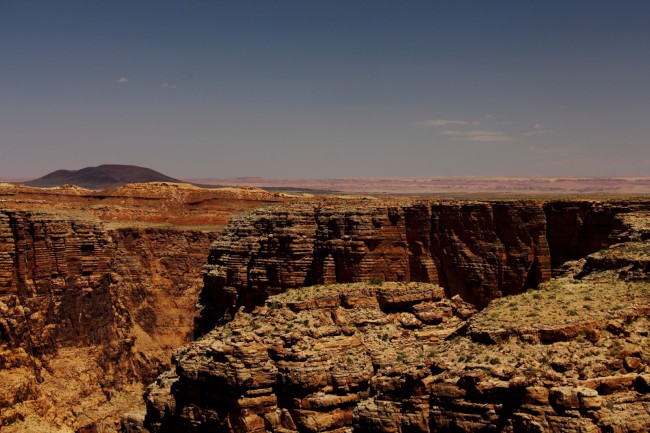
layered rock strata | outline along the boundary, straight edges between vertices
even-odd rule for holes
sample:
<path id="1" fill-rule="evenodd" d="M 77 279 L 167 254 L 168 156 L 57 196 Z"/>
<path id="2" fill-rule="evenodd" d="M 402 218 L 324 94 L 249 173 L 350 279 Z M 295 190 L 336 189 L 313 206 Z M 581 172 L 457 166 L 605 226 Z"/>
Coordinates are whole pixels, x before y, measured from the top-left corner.
<path id="1" fill-rule="evenodd" d="M 4 210 L 0 212 L 0 380 L 3 385 L 0 394 L 0 425 L 9 431 L 38 431 L 36 425 L 44 425 L 45 431 L 94 429 L 115 426 L 116 418 L 109 406 L 134 406 L 143 383 L 152 379 L 167 365 L 171 349 L 189 341 L 193 324 L 193 309 L 201 282 L 199 271 L 207 248 L 215 236 L 202 232 L 165 229 L 126 228 L 107 230 L 102 222 L 77 216 Z"/>
<path id="2" fill-rule="evenodd" d="M 252 313 L 240 313 L 228 324 L 211 332 L 203 339 L 174 353 L 175 373 L 164 374 L 147 390 L 148 426 L 157 432 L 191 431 L 338 431 L 352 424 L 355 406 L 371 395 L 374 381 L 380 376 L 396 385 L 405 379 L 397 376 L 407 358 L 423 364 L 432 348 L 456 331 L 461 323 L 477 311 L 458 297 L 452 300 L 444 297 L 444 290 L 438 286 L 424 283 L 389 283 L 379 286 L 359 284 L 315 286 L 305 290 L 293 290 L 270 298 L 265 306 L 256 308 Z"/>
<path id="3" fill-rule="evenodd" d="M 584 256 L 630 236 L 630 215 L 638 215 L 650 207 L 648 202 L 544 201 L 491 201 L 487 202 L 425 202 L 404 204 L 298 205 L 259 209 L 234 219 L 212 248 L 204 273 L 205 283 L 200 300 L 203 310 L 196 327 L 198 335 L 208 332 L 216 323 L 226 323 L 239 307 L 261 305 L 268 296 L 290 288 L 319 284 L 358 282 L 370 280 L 432 282 L 443 287 L 449 296 L 458 295 L 479 307 L 500 296 L 517 293 L 548 280 L 553 270 L 567 260 Z"/>
<path id="4" fill-rule="evenodd" d="M 564 267 L 564 274 L 524 293 L 495 300 L 479 313 L 459 298 L 448 299 L 443 289 L 431 283 L 365 283 L 306 287 L 275 295 L 251 311 L 239 310 L 228 324 L 215 328 L 201 339 L 173 353 L 174 371 L 164 374 L 148 389 L 146 427 L 153 432 L 259 432 L 270 431 L 289 432 L 352 431 L 383 432 L 556 432 L 585 431 L 642 432 L 650 428 L 650 302 L 647 242 L 633 242 L 616 246 Z"/>
<path id="5" fill-rule="evenodd" d="M 141 226 L 147 225 L 200 226 L 215 230 L 226 224 L 233 214 L 269 203 L 290 200 L 297 200 L 301 198 L 278 193 L 271 193 L 255 188 L 200 188 L 192 185 L 160 182 L 138 184 L 128 184 L 118 188 L 102 190 L 90 190 L 71 185 L 48 188 L 39 188 L 20 185 L 0 184 L 0 208 L 30 210 L 37 212 L 45 210 L 58 212 L 63 215 L 74 213 L 94 217 L 113 224 L 131 226 L 135 223 Z"/>

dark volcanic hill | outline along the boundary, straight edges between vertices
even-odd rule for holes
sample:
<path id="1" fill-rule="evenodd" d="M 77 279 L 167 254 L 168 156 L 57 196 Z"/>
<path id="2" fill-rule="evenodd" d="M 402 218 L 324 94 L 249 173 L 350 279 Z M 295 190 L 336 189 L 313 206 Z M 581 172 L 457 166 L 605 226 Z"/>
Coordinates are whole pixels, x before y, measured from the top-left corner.
<path id="1" fill-rule="evenodd" d="M 118 187 L 128 183 L 163 182 L 171 182 L 180 183 L 181 181 L 165 175 L 151 169 L 130 165 L 107 164 L 94 167 L 88 167 L 78 170 L 58 170 L 37 179 L 23 183 L 27 185 L 37 187 L 51 187 L 70 184 L 90 189 L 101 189 Z"/>

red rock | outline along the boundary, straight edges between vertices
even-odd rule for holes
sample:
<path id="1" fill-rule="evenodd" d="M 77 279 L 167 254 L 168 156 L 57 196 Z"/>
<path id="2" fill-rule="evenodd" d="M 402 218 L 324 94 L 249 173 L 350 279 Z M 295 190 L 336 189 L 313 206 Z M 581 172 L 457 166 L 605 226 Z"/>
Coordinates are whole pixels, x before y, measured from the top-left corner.
<path id="1" fill-rule="evenodd" d="M 168 364 L 172 349 L 190 340 L 193 323 L 193 307 L 201 286 L 200 270 L 206 249 L 214 236 L 202 232 L 157 228 L 130 228 L 108 229 L 101 221 L 48 213 L 1 210 L 0 218 L 0 371 L 33 384 L 27 392 L 16 390 L 15 395 L 25 403 L 17 408 L 16 416 L 41 414 L 44 423 L 73 426 L 78 429 L 93 428 L 93 423 L 101 420 L 63 415 L 72 410 L 84 413 L 102 404 L 110 405 L 110 395 L 118 389 L 134 388 L 133 404 L 140 404 L 137 396 L 143 383 L 159 372 L 160 367 Z M 69 376 L 69 389 L 61 390 L 60 377 Z M 3 411 L 0 415 L 0 424 L 8 423 Z M 109 419 L 117 420 L 117 416 L 104 414 Z"/>
<path id="2" fill-rule="evenodd" d="M 451 295 L 460 294 L 463 299 L 481 307 L 496 297 L 519 292 L 550 278 L 550 252 L 546 238 L 546 213 L 540 202 L 510 201 L 502 202 L 426 203 L 391 205 L 318 206 L 297 205 L 257 210 L 235 219 L 212 248 L 205 272 L 206 283 L 201 298 L 203 308 L 197 330 L 199 335 L 208 331 L 216 324 L 226 322 L 241 305 L 250 306 L 261 305 L 270 294 L 304 285 L 358 282 L 371 280 L 434 282 Z M 441 299 L 442 291 L 420 298 L 415 294 L 395 295 L 379 299 L 389 308 L 399 302 L 414 303 Z"/>
<path id="3" fill-rule="evenodd" d="M 187 426 L 196 415 L 201 429 L 228 430 L 250 413 L 231 409 L 233 397 L 264 385 L 265 395 L 276 394 L 275 405 L 252 408 L 270 431 L 337 431 L 352 427 L 361 431 L 598 431 L 615 425 L 621 431 L 644 423 L 644 417 L 635 415 L 644 398 L 634 393 L 647 388 L 644 380 L 607 369 L 625 363 L 594 343 L 613 338 L 619 346 L 625 334 L 639 341 L 648 312 L 641 301 L 615 315 L 622 328 L 616 336 L 600 335 L 610 317 L 598 309 L 566 320 L 531 322 L 500 326 L 503 315 L 492 314 L 491 305 L 480 313 L 463 299 L 475 300 L 482 308 L 490 299 L 516 293 L 550 277 L 551 261 L 555 248 L 567 248 L 566 258 L 591 252 L 623 234 L 624 224 L 617 214 L 629 211 L 624 206 L 605 210 L 603 204 L 588 202 L 573 204 L 514 201 L 350 206 L 342 208 L 300 206 L 254 212 L 236 221 L 214 245 L 205 274 L 203 323 L 208 335 L 174 355 L 180 382 L 171 392 L 184 406 L 175 410 L 165 427 Z M 564 271 L 573 273 L 573 279 L 594 277 L 600 268 L 587 269 L 583 261 Z M 255 335 L 254 354 L 247 358 L 229 348 L 248 341 Z M 572 237 L 583 238 L 582 230 L 603 229 L 594 242 L 577 243 Z M 615 397 L 629 418 L 609 416 L 608 405 Z M 440 299 L 442 291 L 433 284 L 409 284 L 413 280 L 431 281 L 434 276 L 451 298 Z M 337 285 L 298 289 L 302 286 L 335 282 L 357 282 L 347 288 Z M 205 341 L 222 341 L 213 352 L 206 353 Z M 209 408 L 224 407 L 220 416 L 212 416 Z M 266 302 L 266 308 L 245 312 Z M 239 431 L 257 428 L 251 422 Z M 548 227 L 550 221 L 568 227 Z M 265 324 L 254 326 L 263 314 Z M 547 305 L 539 305 L 540 318 Z M 293 288 L 289 293 L 266 298 Z M 619 278 L 610 272 L 606 278 Z"/>
<path id="4" fill-rule="evenodd" d="M 636 357 L 629 356 L 624 359 L 624 366 L 627 371 L 636 371 L 640 368 L 641 364 L 641 360 L 637 357 Z"/>
<path id="5" fill-rule="evenodd" d="M 600 408 L 602 401 L 598 394 L 598 392 L 592 389 L 583 387 L 558 387 L 550 389 L 549 399 L 552 404 L 569 409 L 583 409 L 594 410 Z"/>

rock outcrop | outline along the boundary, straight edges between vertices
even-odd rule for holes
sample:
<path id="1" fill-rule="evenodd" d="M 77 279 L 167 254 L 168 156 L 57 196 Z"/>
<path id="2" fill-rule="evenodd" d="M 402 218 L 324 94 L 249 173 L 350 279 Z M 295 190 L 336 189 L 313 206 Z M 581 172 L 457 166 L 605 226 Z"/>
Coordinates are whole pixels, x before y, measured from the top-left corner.
<path id="1" fill-rule="evenodd" d="M 165 369 L 172 349 L 189 341 L 192 333 L 194 307 L 201 283 L 199 271 L 213 235 L 199 231 L 128 227 L 108 230 L 102 222 L 80 216 L 4 210 L 0 212 L 0 384 L 0 423 L 3 431 L 35 431 L 41 423 L 46 431 L 73 429 L 84 432 L 116 425 L 116 413 L 137 403 L 143 385 Z"/>
<path id="2" fill-rule="evenodd" d="M 227 202 L 185 187 L 164 187 L 159 198 L 143 185 L 100 196 L 59 193 L 85 210 L 53 206 L 52 213 L 37 211 L 50 203 L 40 195 L 6 199 L 29 210 L 0 210 L 0 411 L 2 431 L 94 432 L 116 430 L 116 414 L 137 411 L 143 386 L 168 367 L 170 350 L 189 342 L 193 329 L 202 338 L 174 353 L 174 370 L 163 373 L 147 391 L 147 416 L 133 413 L 122 418 L 124 432 L 283 431 L 555 431 L 593 430 L 630 431 L 646 426 L 648 379 L 647 241 L 650 237 L 649 202 L 550 201 L 412 202 L 329 199 L 254 210 L 232 222 L 210 249 L 216 235 L 195 229 L 175 229 L 171 223 L 214 224 L 233 214 Z M 284 197 L 256 197 L 255 193 L 236 209 L 255 207 Z M 146 217 L 141 225 L 112 218 L 125 214 Z M 194 303 L 198 300 L 202 312 L 193 324 Z M 590 254 L 585 260 L 570 265 L 563 262 Z M 602 250 L 617 242 L 627 242 L 615 249 Z M 201 282 L 200 269 L 210 251 Z M 154 205 L 143 206 L 146 195 Z"/>
<path id="3" fill-rule="evenodd" d="M 202 314 L 197 322 L 197 336 L 207 332 L 216 324 L 227 322 L 239 307 L 261 305 L 268 296 L 290 288 L 319 284 L 358 282 L 370 280 L 430 282 L 441 285 L 449 296 L 459 295 L 480 308 L 499 296 L 518 293 L 548 280 L 554 270 L 567 260 L 579 258 L 630 236 L 630 223 L 625 218 L 649 210 L 649 202 L 543 201 L 511 201 L 426 202 L 402 204 L 298 205 L 258 209 L 236 218 L 213 245 L 205 271 L 205 285 L 201 295 Z"/>
<path id="4" fill-rule="evenodd" d="M 147 392 L 147 413 L 143 426 L 154 432 L 189 431 L 287 432 L 350 431 L 400 432 L 407 431 L 641 431 L 650 424 L 646 397 L 649 299 L 647 291 L 647 259 L 627 252 L 645 249 L 648 203 L 494 201 L 372 204 L 350 206 L 300 205 L 261 209 L 235 219 L 213 246 L 204 272 L 205 284 L 201 295 L 202 315 L 197 321 L 198 340 L 173 354 L 174 369 L 160 376 Z M 616 249 L 594 254 L 577 264 L 567 265 L 563 261 L 593 253 L 616 242 L 633 240 Z M 479 314 L 469 302 L 485 308 Z"/>
<path id="5" fill-rule="evenodd" d="M 545 204 L 545 210 L 548 228 L 547 239 L 552 252 L 552 265 L 555 270 L 565 262 L 582 258 L 609 245 L 613 242 L 627 240 L 632 236 L 638 236 L 643 234 L 632 220 L 640 218 L 647 222 L 647 205 L 643 203 L 619 201 L 600 202 L 596 201 L 553 201 Z M 643 238 L 650 238 L 645 234 Z"/>
<path id="6" fill-rule="evenodd" d="M 431 349 L 455 332 L 461 323 L 477 311 L 458 297 L 452 300 L 444 298 L 444 290 L 438 286 L 424 283 L 385 283 L 380 285 L 357 284 L 314 286 L 305 290 L 295 289 L 270 298 L 265 306 L 256 308 L 252 313 L 238 313 L 230 323 L 211 332 L 203 339 L 174 353 L 175 373 L 162 375 L 149 389 L 147 396 L 148 412 L 146 421 L 152 430 L 162 432 L 189 431 L 319 431 L 339 430 L 352 425 L 355 407 L 372 394 L 373 384 L 380 376 L 397 387 L 404 379 L 398 375 L 424 365 Z"/>
<path id="7" fill-rule="evenodd" d="M 564 274 L 524 293 L 496 299 L 480 312 L 456 296 L 448 299 L 443 288 L 431 283 L 360 283 L 299 288 L 272 296 L 251 311 L 237 310 L 231 321 L 174 353 L 174 370 L 159 377 L 146 393 L 148 412 L 144 424 L 151 432 L 338 432 L 351 431 L 378 432 L 553 432 L 586 431 L 641 432 L 650 428 L 650 302 L 647 242 L 624 243 L 564 267 Z"/>

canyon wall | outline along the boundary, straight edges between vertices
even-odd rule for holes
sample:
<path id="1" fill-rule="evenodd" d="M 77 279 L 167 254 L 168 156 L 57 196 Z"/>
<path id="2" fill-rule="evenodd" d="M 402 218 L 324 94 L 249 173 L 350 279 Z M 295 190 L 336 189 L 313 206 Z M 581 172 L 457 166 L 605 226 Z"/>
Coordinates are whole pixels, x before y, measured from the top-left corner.
<path id="1" fill-rule="evenodd" d="M 363 432 L 391 433 L 408 432 L 638 432 L 650 429 L 649 242 L 650 215 L 647 202 L 511 202 L 429 203 L 349 207 L 304 206 L 254 211 L 235 220 L 211 249 L 202 296 L 203 314 L 197 323 L 202 337 L 173 353 L 174 368 L 160 376 L 146 391 L 147 417 L 125 417 L 125 432 Z M 485 307 L 480 313 L 462 297 Z M 587 258 L 567 264 L 560 260 L 582 256 Z"/>
<path id="2" fill-rule="evenodd" d="M 392 296 L 374 287 L 357 301 L 374 307 L 355 318 L 359 340 L 366 331 L 365 313 L 381 322 L 399 320 L 399 327 L 386 332 L 394 343 L 400 334 L 415 329 L 427 331 L 414 336 L 455 333 L 471 310 L 464 300 L 482 308 L 492 299 L 547 282 L 565 260 L 584 256 L 619 241 L 648 239 L 650 231 L 643 228 L 650 208 L 647 202 L 563 202 L 517 201 L 399 203 L 368 200 L 357 202 L 327 200 L 313 204 L 297 204 L 258 209 L 234 219 L 217 242 L 215 233 L 124 223 L 110 225 L 76 211 L 60 210 L 53 212 L 0 210 L 0 384 L 0 425 L 7 431 L 88 432 L 117 430 L 117 414 L 138 409 L 144 384 L 168 367 L 171 350 L 190 341 L 193 327 L 197 336 L 204 334 L 238 316 L 265 304 L 268 298 L 294 288 L 324 284 L 392 281 L 399 285 L 417 281 L 414 291 L 432 293 L 429 300 L 405 292 L 403 300 L 387 301 Z M 179 382 L 178 375 L 164 373 L 150 392 L 150 419 L 164 418 L 178 397 L 183 415 L 175 420 L 200 432 L 206 425 L 191 418 L 204 412 L 203 402 L 220 396 L 202 397 L 203 382 Z M 342 404 L 326 402 L 356 392 L 374 392 L 367 384 L 356 386 L 352 382 L 332 392 L 327 383 L 320 389 L 328 398 L 305 401 L 303 409 L 327 412 L 327 407 L 341 407 L 345 426 L 355 417 L 356 397 Z M 306 329 L 342 338 L 353 329 L 346 325 L 335 333 L 326 319 L 315 318 Z M 302 398 L 316 391 L 291 385 L 278 399 Z M 272 361 L 295 362 L 303 358 L 300 348 Z M 337 295 L 330 301 L 342 308 L 354 308 L 354 301 Z M 271 393 L 254 388 L 249 395 L 270 398 Z M 194 324 L 194 306 L 197 299 L 202 309 Z M 250 400 L 249 412 L 259 411 L 258 400 Z M 195 365 L 203 365 L 205 353 L 197 352 Z M 176 372 L 180 369 L 183 350 L 175 356 Z M 318 356 L 334 356 L 328 349 L 323 352 L 319 345 Z M 221 327 L 246 336 L 250 331 Z M 278 413 L 293 406 L 281 402 Z M 283 326 L 290 327 L 295 318 L 288 317 Z M 237 361 L 225 354 L 225 365 Z M 327 368 L 338 368 L 338 361 L 331 361 Z M 231 401 L 226 407 L 242 409 Z M 306 296 L 300 288 L 296 296 Z"/>
<path id="3" fill-rule="evenodd" d="M 404 204 L 297 205 L 259 209 L 235 218 L 218 241 L 213 244 L 205 270 L 205 284 L 199 303 L 204 307 L 196 325 L 197 336 L 207 332 L 216 324 L 227 322 L 239 307 L 261 305 L 268 296 L 290 288 L 319 284 L 358 282 L 370 280 L 432 282 L 441 285 L 449 296 L 457 295 L 480 308 L 499 296 L 518 293 L 549 279 L 554 269 L 567 260 L 582 257 L 623 239 L 629 225 L 624 220 L 625 215 L 648 209 L 648 202 L 550 201 L 513 201 L 424 202 Z"/>
<path id="4" fill-rule="evenodd" d="M 147 383 L 168 365 L 171 350 L 189 341 L 192 333 L 194 307 L 201 284 L 200 269 L 214 235 L 196 231 L 137 227 L 109 229 L 101 222 L 73 214 L 1 210 L 0 215 L 0 378 L 3 385 L 0 395 L 0 424 L 13 431 L 36 431 L 35 425 L 46 424 L 46 431 L 65 431 L 71 427 L 79 431 L 94 431 L 105 420 L 104 428 L 115 427 L 116 413 L 138 404 L 143 382 Z"/>

